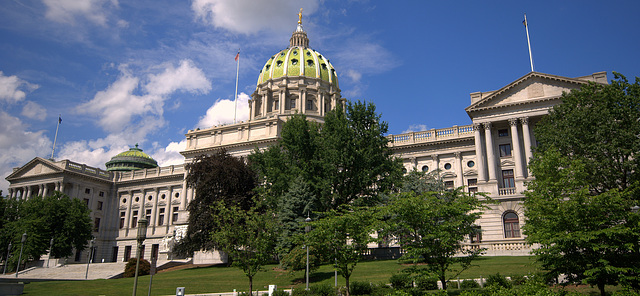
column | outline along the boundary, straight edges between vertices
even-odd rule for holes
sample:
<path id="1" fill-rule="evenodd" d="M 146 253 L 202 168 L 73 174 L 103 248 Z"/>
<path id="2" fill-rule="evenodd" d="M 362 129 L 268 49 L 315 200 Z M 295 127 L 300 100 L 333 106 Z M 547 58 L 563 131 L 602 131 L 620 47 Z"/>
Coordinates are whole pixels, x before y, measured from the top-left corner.
<path id="1" fill-rule="evenodd" d="M 152 229 L 152 234 L 155 234 L 156 226 L 157 213 L 157 209 L 158 201 L 160 197 L 159 192 L 160 192 L 160 188 L 156 188 L 155 191 L 155 197 L 152 210 L 151 216 L 151 220 L 149 223 L 149 225 L 153 226 Z"/>
<path id="2" fill-rule="evenodd" d="M 463 175 L 462 153 L 460 152 L 456 152 L 454 153 L 457 164 L 456 169 L 456 180 L 458 184 L 457 187 L 464 186 Z"/>
<path id="3" fill-rule="evenodd" d="M 487 157 L 487 165 L 488 169 L 489 177 L 488 181 L 497 181 L 496 176 L 496 166 L 495 153 L 493 145 L 493 139 L 491 130 L 492 126 L 491 122 L 484 123 L 485 133 L 485 137 Z"/>
<path id="4" fill-rule="evenodd" d="M 132 202 L 134 197 L 132 191 L 128 191 L 128 198 L 126 207 L 125 211 L 125 216 L 124 229 L 126 229 L 125 237 L 126 235 L 127 237 L 130 228 L 131 228 L 130 222 L 132 210 Z M 120 210 L 118 213 L 118 218 L 120 214 Z M 119 199 L 118 202 L 120 202 Z"/>
<path id="5" fill-rule="evenodd" d="M 279 108 L 279 112 L 280 114 L 284 113 L 284 111 L 286 104 L 285 99 L 286 101 L 286 94 L 284 90 L 282 91 L 280 91 L 280 96 L 279 103 L 280 107 Z"/>
<path id="6" fill-rule="evenodd" d="M 60 190 L 64 195 L 65 192 L 65 186 L 66 188 L 64 181 L 61 181 Z"/>
<path id="7" fill-rule="evenodd" d="M 475 149 L 476 159 L 477 165 L 478 181 L 487 181 L 485 166 L 485 157 L 482 145 L 482 134 L 481 136 L 482 125 L 478 123 L 474 123 L 473 127 L 474 133 Z"/>
<path id="8" fill-rule="evenodd" d="M 54 191 L 60 191 L 60 183 L 61 182 L 57 181 L 53 184 L 55 185 Z"/>
<path id="9" fill-rule="evenodd" d="M 305 114 L 306 112 L 306 91 L 301 89 L 299 97 L 300 103 L 301 103 L 299 108 L 300 112 L 300 113 Z"/>
<path id="10" fill-rule="evenodd" d="M 439 177 L 440 175 L 439 160 L 439 156 L 438 154 L 434 154 L 433 156 L 432 154 L 432 159 L 434 163 L 434 169 L 437 170 L 438 174 Z"/>
<path id="11" fill-rule="evenodd" d="M 44 185 L 40 184 L 39 186 L 38 184 L 38 190 L 36 195 L 39 196 L 43 196 Z"/>
<path id="12" fill-rule="evenodd" d="M 13 198 L 14 196 L 13 197 L 14 192 L 13 188 L 8 188 L 9 196 L 9 198 Z"/>
<path id="13" fill-rule="evenodd" d="M 522 166 L 522 157 L 519 139 L 518 130 L 518 118 L 513 118 L 509 120 L 511 131 L 511 135 L 513 150 L 515 165 L 515 175 L 516 179 L 520 179 L 524 178 Z"/>
<path id="14" fill-rule="evenodd" d="M 26 189 L 27 187 L 25 198 L 28 199 L 30 198 L 32 193 L 31 188 L 31 186 L 27 186 Z"/>
<path id="15" fill-rule="evenodd" d="M 530 174 L 528 168 L 528 164 L 532 156 L 531 143 L 530 129 L 528 123 L 528 117 L 524 117 L 520 119 L 522 125 L 523 135 L 524 144 L 525 156 L 525 164 L 527 168 L 527 177 L 531 175 Z"/>
<path id="16" fill-rule="evenodd" d="M 45 197 L 48 195 L 48 188 L 47 184 L 44 184 L 43 187 L 43 191 L 42 196 Z"/>
<path id="17" fill-rule="evenodd" d="M 187 193 L 188 187 L 187 189 L 186 172 L 184 178 L 182 185 L 181 196 L 180 210 L 186 210 L 187 202 Z M 169 201 L 171 201 L 171 197 L 170 195 Z"/>

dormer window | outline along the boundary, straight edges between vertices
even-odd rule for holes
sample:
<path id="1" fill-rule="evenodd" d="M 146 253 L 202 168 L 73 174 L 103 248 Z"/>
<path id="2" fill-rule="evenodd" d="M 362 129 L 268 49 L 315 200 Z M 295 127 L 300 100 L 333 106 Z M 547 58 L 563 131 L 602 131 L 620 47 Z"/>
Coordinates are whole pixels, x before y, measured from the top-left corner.
<path id="1" fill-rule="evenodd" d="M 310 67 L 314 66 L 313 60 L 309 59 L 308 61 L 307 59 L 307 66 L 311 66 Z"/>
<path id="2" fill-rule="evenodd" d="M 293 59 L 291 60 L 292 64 L 293 65 L 297 65 L 298 64 L 298 60 L 297 59 Z"/>
<path id="3" fill-rule="evenodd" d="M 283 63 L 283 62 L 279 60 L 280 61 L 277 61 L 276 65 L 277 63 L 277 67 L 281 67 Z"/>

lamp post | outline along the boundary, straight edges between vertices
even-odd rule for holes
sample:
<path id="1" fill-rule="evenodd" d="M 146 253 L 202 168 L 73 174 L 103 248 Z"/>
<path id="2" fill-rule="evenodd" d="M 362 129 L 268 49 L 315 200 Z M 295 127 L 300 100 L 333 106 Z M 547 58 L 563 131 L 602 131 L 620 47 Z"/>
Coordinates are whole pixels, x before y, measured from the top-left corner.
<path id="1" fill-rule="evenodd" d="M 306 290 L 309 290 L 309 247 L 307 243 L 306 248 Z M 308 235 L 309 231 L 310 233 L 311 227 L 309 224 L 310 221 L 311 223 L 311 219 L 309 216 L 305 219 L 305 223 L 307 224 L 305 227 L 305 231 Z"/>
<path id="2" fill-rule="evenodd" d="M 85 275 L 85 279 L 89 278 L 88 277 L 89 266 L 91 261 L 93 257 L 93 251 L 95 243 L 95 238 L 91 240 L 89 244 L 89 251 L 88 255 L 87 266 Z"/>
<path id="3" fill-rule="evenodd" d="M 6 274 L 7 264 L 8 266 L 8 260 L 10 255 L 10 251 L 12 247 L 12 245 L 10 241 L 7 249 L 7 257 L 6 255 L 5 261 L 3 275 Z"/>
<path id="4" fill-rule="evenodd" d="M 52 237 L 50 241 L 49 255 L 47 261 L 47 268 L 49 268 L 49 261 L 52 254 L 52 248 L 54 241 L 54 240 Z"/>
<path id="5" fill-rule="evenodd" d="M 21 258 L 23 250 L 24 244 L 26 242 L 27 236 L 27 232 L 23 233 L 21 240 L 21 249 L 18 262 L 15 276 L 18 277 L 19 270 L 21 261 Z"/>
<path id="6" fill-rule="evenodd" d="M 147 221 L 145 218 L 142 219 L 138 221 L 137 240 L 137 259 L 135 275 L 134 282 L 133 292 L 132 295 L 135 296 L 136 294 L 137 285 L 139 269 L 140 254 L 141 248 L 143 241 L 146 239 Z"/>

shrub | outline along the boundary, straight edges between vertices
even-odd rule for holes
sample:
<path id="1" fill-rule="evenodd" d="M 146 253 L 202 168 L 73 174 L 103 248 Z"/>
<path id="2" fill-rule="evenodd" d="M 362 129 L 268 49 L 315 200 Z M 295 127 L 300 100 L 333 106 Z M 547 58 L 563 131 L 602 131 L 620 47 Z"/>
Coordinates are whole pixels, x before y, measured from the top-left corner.
<path id="1" fill-rule="evenodd" d="M 475 289 L 480 288 L 480 287 L 479 283 L 474 280 L 470 279 L 465 279 L 467 280 L 462 281 L 461 285 L 461 289 Z"/>
<path id="2" fill-rule="evenodd" d="M 290 296 L 290 293 L 284 290 L 275 290 L 272 294 L 272 296 Z"/>
<path id="3" fill-rule="evenodd" d="M 512 285 L 520 285 L 524 284 L 527 280 L 527 279 L 525 276 L 521 275 L 513 275 L 515 276 L 511 276 L 511 281 Z"/>
<path id="4" fill-rule="evenodd" d="M 136 258 L 130 258 L 125 266 L 123 277 L 133 277 L 135 276 L 135 272 L 137 260 Z M 140 276 L 144 275 L 148 275 L 150 272 L 150 262 L 144 259 L 140 260 L 138 275 Z"/>
<path id="5" fill-rule="evenodd" d="M 390 280 L 391 286 L 392 284 L 393 289 L 405 289 L 411 287 L 412 287 L 412 283 L 411 279 L 409 275 L 405 273 L 396 273 L 391 276 Z"/>
<path id="6" fill-rule="evenodd" d="M 336 296 L 337 294 L 336 290 L 332 285 L 328 284 L 320 284 L 316 285 L 310 286 L 310 291 L 311 291 L 313 295 L 320 296 Z"/>
<path id="7" fill-rule="evenodd" d="M 512 287 L 510 281 L 505 278 L 504 276 L 500 275 L 500 273 L 496 273 L 487 277 L 485 286 L 487 287 L 494 286 L 508 288 Z"/>
<path id="8" fill-rule="evenodd" d="M 294 289 L 292 292 L 292 296 L 311 296 L 314 294 L 309 290 L 310 291 L 303 289 Z"/>
<path id="9" fill-rule="evenodd" d="M 373 288 L 371 284 L 367 282 L 359 281 L 355 281 L 350 283 L 350 295 L 368 295 L 372 294 L 373 290 Z"/>
<path id="10" fill-rule="evenodd" d="M 438 280 L 436 277 L 429 275 L 421 275 L 415 278 L 415 280 L 417 288 L 421 290 L 437 290 L 438 288 L 438 283 L 437 285 Z"/>
<path id="11" fill-rule="evenodd" d="M 393 289 L 388 285 L 384 283 L 378 283 L 380 284 L 372 285 L 372 291 L 371 296 L 386 296 L 392 293 L 393 291 Z"/>

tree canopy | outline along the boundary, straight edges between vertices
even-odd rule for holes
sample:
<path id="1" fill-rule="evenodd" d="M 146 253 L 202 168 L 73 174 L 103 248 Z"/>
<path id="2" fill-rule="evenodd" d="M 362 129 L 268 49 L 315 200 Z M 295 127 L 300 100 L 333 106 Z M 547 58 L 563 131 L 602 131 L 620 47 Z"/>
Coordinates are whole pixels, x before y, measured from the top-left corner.
<path id="1" fill-rule="evenodd" d="M 530 170 L 535 178 L 528 186 L 525 202 L 526 223 L 524 229 L 528 242 L 541 245 L 534 252 L 549 276 L 565 275 L 569 282 L 584 282 L 598 287 L 604 296 L 604 285 L 621 283 L 637 289 L 640 276 L 640 227 L 638 213 L 634 213 L 630 208 L 640 204 L 640 159 L 638 155 L 640 148 L 640 82 L 629 83 L 625 77 L 614 72 L 615 79 L 608 85 L 592 83 L 562 95 L 563 103 L 553 107 L 548 115 L 536 125 L 534 132 L 539 144 L 530 163 Z"/>
<path id="2" fill-rule="evenodd" d="M 195 158 L 193 162 L 186 164 L 187 176 L 187 187 L 195 189 L 195 196 L 188 206 L 189 216 L 187 233 L 174 249 L 175 253 L 187 255 L 199 250 L 213 250 L 217 246 L 215 241 L 211 240 L 210 231 L 216 228 L 214 218 L 220 209 L 212 206 L 220 201 L 223 205 L 235 206 L 245 211 L 254 206 L 253 191 L 256 185 L 256 176 L 253 170 L 245 163 L 244 159 L 231 156 L 224 150 L 219 150 L 210 155 L 201 155 Z"/>
<path id="3" fill-rule="evenodd" d="M 8 199 L 3 199 L 3 213 L 0 225 L 0 249 L 6 250 L 10 241 L 13 247 L 9 262 L 13 267 L 17 264 L 19 248 L 23 232 L 27 234 L 27 239 L 24 245 L 23 257 L 24 261 L 39 259 L 41 255 L 48 253 L 51 238 L 53 238 L 53 247 L 51 251 L 52 257 L 67 257 L 72 255 L 74 249 L 83 250 L 92 238 L 92 226 L 89 210 L 84 202 L 78 199 L 69 197 L 59 192 L 55 192 L 50 196 L 45 197 L 37 196 L 26 200 Z M 1 256 L 6 256 L 6 252 L 2 252 Z"/>

